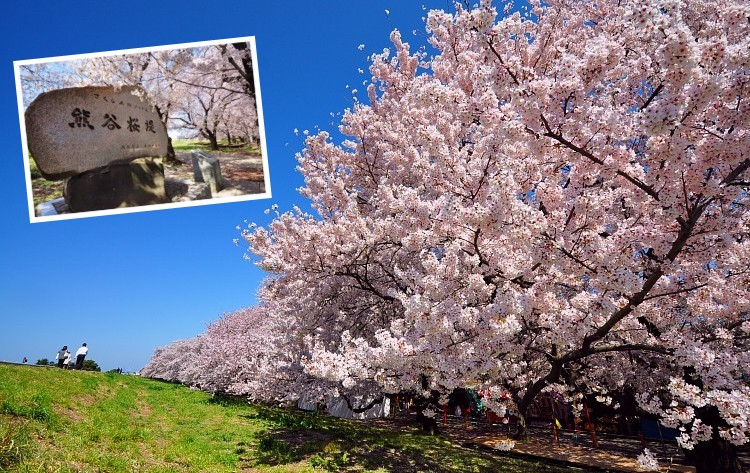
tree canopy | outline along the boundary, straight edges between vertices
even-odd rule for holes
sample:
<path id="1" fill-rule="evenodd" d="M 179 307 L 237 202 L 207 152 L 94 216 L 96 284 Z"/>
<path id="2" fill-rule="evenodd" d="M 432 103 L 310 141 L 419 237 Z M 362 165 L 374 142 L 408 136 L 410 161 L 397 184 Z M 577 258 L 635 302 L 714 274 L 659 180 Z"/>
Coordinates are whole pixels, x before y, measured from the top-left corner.
<path id="1" fill-rule="evenodd" d="M 539 394 L 553 390 L 578 406 L 583 396 L 595 395 L 617 408 L 617 396 L 626 393 L 645 411 L 680 429 L 679 444 L 687 450 L 706 445 L 742 445 L 750 440 L 750 388 L 745 378 L 750 361 L 750 214 L 748 210 L 750 151 L 748 72 L 750 61 L 750 6 L 745 2 L 551 2 L 532 2 L 529 12 L 499 15 L 489 1 L 469 10 L 456 4 L 456 12 L 430 11 L 426 25 L 435 54 L 412 50 L 396 30 L 392 34 L 393 49 L 372 56 L 369 104 L 359 103 L 345 113 L 339 130 L 349 138 L 337 145 L 326 131 L 308 137 L 297 160 L 306 183 L 300 192 L 312 202 L 315 215 L 296 209 L 279 215 L 267 228 L 251 228 L 245 235 L 259 266 L 271 274 L 259 293 L 271 316 L 285 321 L 304 373 L 345 391 L 415 392 L 444 402 L 455 387 L 472 387 L 499 395 L 487 405 L 509 407 L 522 421 L 531 403 Z"/>

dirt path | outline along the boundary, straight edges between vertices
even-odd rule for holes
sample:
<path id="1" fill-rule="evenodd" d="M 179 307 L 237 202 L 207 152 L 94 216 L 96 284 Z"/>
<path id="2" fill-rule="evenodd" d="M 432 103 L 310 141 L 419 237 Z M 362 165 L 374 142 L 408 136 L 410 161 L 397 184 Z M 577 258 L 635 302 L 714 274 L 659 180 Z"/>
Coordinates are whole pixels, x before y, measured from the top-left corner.
<path id="1" fill-rule="evenodd" d="M 220 160 L 222 173 L 225 179 L 236 180 L 250 180 L 263 181 L 263 166 L 261 154 L 253 154 L 242 152 L 232 152 L 214 151 L 209 153 Z M 177 159 L 184 164 L 188 166 L 188 171 L 192 173 L 192 169 L 191 152 L 178 152 Z"/>
<path id="2" fill-rule="evenodd" d="M 221 171 L 225 184 L 225 189 L 219 192 L 214 198 L 241 195 L 261 193 L 265 192 L 263 165 L 261 154 L 254 154 L 238 151 L 233 152 L 213 151 L 211 155 L 219 159 Z M 175 166 L 165 166 L 165 178 L 193 181 L 193 176 L 191 152 L 177 152 L 177 159 L 184 164 Z"/>
<path id="3" fill-rule="evenodd" d="M 599 435 L 599 447 L 594 449 L 586 432 L 570 433 L 559 432 L 559 442 L 553 443 L 551 432 L 543 429 L 530 429 L 528 438 L 524 441 L 517 441 L 511 452 L 498 451 L 494 447 L 498 441 L 510 438 L 511 430 L 502 425 L 489 426 L 483 421 L 478 422 L 473 420 L 467 425 L 463 419 L 448 416 L 447 423 L 439 423 L 440 432 L 454 442 L 463 446 L 492 452 L 498 455 L 505 455 L 527 459 L 537 459 L 585 469 L 611 472 L 634 473 L 644 472 L 637 464 L 636 457 L 642 452 L 644 447 L 638 440 Z M 685 473 L 693 473 L 695 469 L 684 464 L 684 458 L 675 445 L 649 441 L 648 448 L 658 457 L 662 472 Z M 363 421 L 372 424 L 395 429 L 408 424 L 408 419 L 398 417 Z"/>

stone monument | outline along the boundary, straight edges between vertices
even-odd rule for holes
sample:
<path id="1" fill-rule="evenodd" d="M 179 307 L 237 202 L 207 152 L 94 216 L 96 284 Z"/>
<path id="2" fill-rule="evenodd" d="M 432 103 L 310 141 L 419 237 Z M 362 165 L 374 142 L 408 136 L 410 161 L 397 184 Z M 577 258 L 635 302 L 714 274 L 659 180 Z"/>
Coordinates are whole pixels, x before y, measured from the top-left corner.
<path id="1" fill-rule="evenodd" d="M 67 179 L 65 186 L 65 200 L 70 211 L 76 212 L 163 203 L 169 202 L 164 187 L 164 172 L 160 157 L 167 155 L 168 138 L 166 129 L 153 107 L 145 98 L 145 93 L 141 88 L 125 86 L 118 89 L 111 87 L 84 87 L 60 89 L 41 94 L 30 104 L 25 114 L 28 148 L 43 177 L 49 180 Z"/>
<path id="2" fill-rule="evenodd" d="M 197 150 L 193 150 L 191 154 L 194 177 L 195 182 L 204 182 L 209 185 L 212 195 L 216 195 L 224 186 L 224 181 L 222 177 L 219 160 L 208 152 Z"/>

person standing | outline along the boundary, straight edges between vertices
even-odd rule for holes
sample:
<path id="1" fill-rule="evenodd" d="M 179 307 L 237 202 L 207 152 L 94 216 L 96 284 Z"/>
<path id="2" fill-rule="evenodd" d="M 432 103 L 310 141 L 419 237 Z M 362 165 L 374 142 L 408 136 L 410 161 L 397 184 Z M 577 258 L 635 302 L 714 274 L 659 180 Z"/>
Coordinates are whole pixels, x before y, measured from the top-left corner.
<path id="1" fill-rule="evenodd" d="M 68 346 L 64 346 L 60 349 L 56 355 L 57 364 L 58 368 L 63 368 L 65 360 L 65 355 L 68 350 Z"/>
<path id="2" fill-rule="evenodd" d="M 82 369 L 82 366 L 85 358 L 88 352 L 87 344 L 83 343 L 81 347 L 77 350 L 76 354 L 75 369 L 78 370 Z"/>
<path id="3" fill-rule="evenodd" d="M 65 368 L 63 369 L 68 369 L 70 364 L 71 355 L 70 351 L 66 349 L 63 366 Z"/>

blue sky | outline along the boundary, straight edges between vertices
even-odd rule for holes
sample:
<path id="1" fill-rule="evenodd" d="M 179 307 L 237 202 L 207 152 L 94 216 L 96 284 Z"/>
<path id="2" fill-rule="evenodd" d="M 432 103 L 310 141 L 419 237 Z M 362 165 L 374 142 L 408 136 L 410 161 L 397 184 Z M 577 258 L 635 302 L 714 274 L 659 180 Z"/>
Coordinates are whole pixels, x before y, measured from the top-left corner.
<path id="1" fill-rule="evenodd" d="M 63 344 L 75 349 L 84 341 L 90 346 L 89 356 L 105 370 L 119 367 L 131 372 L 145 365 L 156 347 L 201 333 L 207 324 L 222 314 L 255 303 L 257 287 L 265 274 L 242 258 L 246 246 L 236 247 L 232 241 L 240 235 L 236 227 L 247 221 L 265 225 L 271 220 L 263 211 L 276 203 L 282 212 L 295 205 L 310 208 L 294 189 L 302 185 L 294 156 L 302 147 L 302 137 L 294 135 L 294 128 L 335 130 L 337 123 L 329 116 L 353 105 L 348 85 L 363 91 L 362 80 L 368 80 L 366 56 L 389 46 L 389 32 L 397 27 L 412 44 L 425 43 L 423 17 L 430 8 L 453 8 L 450 1 L 210 2 L 186 8 L 186 2 L 136 0 L 117 4 L 102 2 L 13 2 L 4 15 L 0 66 L 0 131 L 4 145 L 0 189 L 3 216 L 0 234 L 0 360 L 52 358 Z M 271 199 L 39 223 L 29 223 L 21 140 L 12 61 L 227 38 L 256 36 L 272 194 Z"/>

